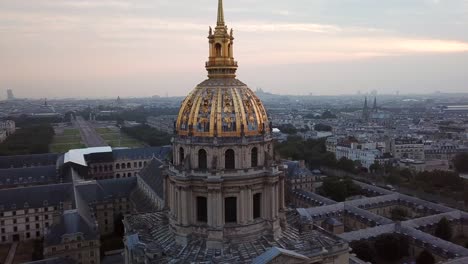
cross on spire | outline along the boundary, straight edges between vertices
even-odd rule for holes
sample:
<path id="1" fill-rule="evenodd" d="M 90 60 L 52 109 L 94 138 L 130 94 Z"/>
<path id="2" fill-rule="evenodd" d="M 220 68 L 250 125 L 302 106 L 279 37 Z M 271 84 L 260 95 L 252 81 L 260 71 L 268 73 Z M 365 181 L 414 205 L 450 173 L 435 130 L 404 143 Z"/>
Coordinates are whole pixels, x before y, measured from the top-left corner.
<path id="1" fill-rule="evenodd" d="M 217 26 L 221 26 L 224 27 L 225 25 L 224 18 L 223 1 L 224 0 L 218 0 L 218 7 L 217 22 Z"/>

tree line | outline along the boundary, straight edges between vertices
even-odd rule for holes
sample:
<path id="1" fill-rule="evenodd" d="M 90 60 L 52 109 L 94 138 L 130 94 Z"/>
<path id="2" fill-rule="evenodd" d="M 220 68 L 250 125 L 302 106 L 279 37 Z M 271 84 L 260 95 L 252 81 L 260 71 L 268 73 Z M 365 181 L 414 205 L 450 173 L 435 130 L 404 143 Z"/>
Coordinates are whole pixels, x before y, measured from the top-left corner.
<path id="1" fill-rule="evenodd" d="M 32 125 L 23 127 L 19 129 L 13 134 L 8 137 L 4 142 L 0 144 L 0 156 L 17 155 L 36 154 L 49 153 L 49 146 L 52 142 L 55 133 L 53 127 L 49 124 L 40 124 L 38 125 Z"/>
<path id="2" fill-rule="evenodd" d="M 145 125 L 140 125 L 132 127 L 123 127 L 121 131 L 130 136 L 146 143 L 151 146 L 162 146 L 171 144 L 172 135 L 158 130 L 154 128 L 144 124 Z"/>

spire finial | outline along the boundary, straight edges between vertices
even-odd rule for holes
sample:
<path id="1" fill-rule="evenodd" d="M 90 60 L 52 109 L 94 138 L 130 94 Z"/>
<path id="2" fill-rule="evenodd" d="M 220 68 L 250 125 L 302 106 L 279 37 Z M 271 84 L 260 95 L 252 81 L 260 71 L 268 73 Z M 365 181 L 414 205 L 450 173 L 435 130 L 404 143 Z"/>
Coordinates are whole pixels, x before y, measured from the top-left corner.
<path id="1" fill-rule="evenodd" d="M 218 9 L 217 22 L 217 26 L 225 26 L 224 17 L 223 2 L 222 0 L 218 0 Z"/>

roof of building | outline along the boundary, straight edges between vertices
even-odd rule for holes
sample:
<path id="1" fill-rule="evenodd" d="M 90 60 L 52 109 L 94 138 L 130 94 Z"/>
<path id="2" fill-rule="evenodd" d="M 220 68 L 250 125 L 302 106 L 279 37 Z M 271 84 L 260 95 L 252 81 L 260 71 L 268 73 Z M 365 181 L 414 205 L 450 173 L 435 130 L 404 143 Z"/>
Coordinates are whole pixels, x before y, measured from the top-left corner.
<path id="1" fill-rule="evenodd" d="M 314 173 L 304 166 L 301 166 L 301 162 L 299 161 L 285 161 L 284 164 L 287 165 L 287 177 L 296 178 L 306 176 L 310 176 L 314 175 Z"/>
<path id="2" fill-rule="evenodd" d="M 85 155 L 93 154 L 98 153 L 108 153 L 112 152 L 112 148 L 107 146 L 105 147 L 94 147 L 90 148 L 76 149 L 70 150 L 64 154 L 63 162 L 64 164 L 68 163 L 72 163 L 77 164 L 83 166 L 87 166 L 87 163 L 85 159 Z"/>
<path id="3" fill-rule="evenodd" d="M 0 190 L 0 211 L 6 211 L 27 208 L 38 208 L 48 206 L 59 206 L 61 202 L 74 202 L 74 192 L 72 183 L 67 183 L 63 184 L 56 184 L 36 186 L 28 187 L 16 188 Z"/>
<path id="4" fill-rule="evenodd" d="M 182 103 L 176 123 L 176 131 L 177 135 L 182 136 L 192 135 L 196 137 L 231 137 L 238 138 L 242 136 L 260 136 L 264 134 L 270 134 L 269 122 L 266 111 L 262 103 L 252 90 L 239 80 L 232 78 L 212 78 L 204 81 L 197 86 L 185 99 Z"/>
<path id="5" fill-rule="evenodd" d="M 253 258 L 252 264 L 267 264 L 274 260 L 276 258 L 281 255 L 285 255 L 293 258 L 303 260 L 303 261 L 310 260 L 309 258 L 301 254 L 299 254 L 293 251 L 280 248 L 276 247 L 272 247 L 259 256 L 254 259 Z"/>
<path id="6" fill-rule="evenodd" d="M 95 240 L 99 238 L 98 230 L 94 227 L 89 225 L 80 214 L 79 214 L 77 210 L 68 210 L 63 213 L 59 223 L 52 225 L 49 231 L 46 235 L 44 241 L 46 246 L 57 245 L 63 243 L 63 236 L 70 235 L 81 234 L 81 240 Z"/>
<path id="7" fill-rule="evenodd" d="M 26 264 L 74 264 L 76 263 L 73 259 L 69 258 L 55 257 L 51 257 L 53 258 L 49 258 L 41 260 L 29 262 L 24 263 Z"/>
<path id="8" fill-rule="evenodd" d="M 142 148 L 124 149 L 113 149 L 112 153 L 115 160 L 130 159 L 147 159 L 153 157 L 153 156 L 160 159 L 164 159 L 169 152 L 171 151 L 171 147 L 169 146 L 164 146 L 162 147 L 146 147 Z"/>
<path id="9" fill-rule="evenodd" d="M 137 179 L 134 177 L 128 177 L 130 178 L 110 179 L 103 180 L 93 181 L 95 180 L 76 183 L 76 190 L 86 202 L 90 203 L 95 202 L 99 202 L 104 201 L 109 199 L 124 198 L 128 198 L 131 192 L 136 188 L 137 184 Z"/>
<path id="10" fill-rule="evenodd" d="M 52 153 L 48 154 L 36 154 L 26 155 L 4 156 L 0 156 L 0 169 L 15 168 L 29 167 L 42 166 L 55 165 L 60 154 Z"/>
<path id="11" fill-rule="evenodd" d="M 164 198 L 164 179 L 162 173 L 162 162 L 156 159 L 152 159 L 150 163 L 144 168 L 139 172 L 139 174 L 142 180 L 151 187 L 156 194 L 161 198 Z"/>
<path id="12" fill-rule="evenodd" d="M 203 241 L 199 239 L 189 239 L 187 245 L 183 246 L 176 243 L 174 235 L 171 231 L 167 217 L 167 212 L 162 211 L 151 213 L 127 216 L 124 221 L 128 239 L 130 237 L 130 243 L 133 247 L 132 254 L 137 255 L 145 259 L 149 263 L 169 263 L 171 260 L 174 263 L 187 263 L 191 262 L 204 263 L 230 263 L 234 264 L 247 263 L 251 263 L 254 259 L 268 251 L 271 248 L 275 247 L 285 249 L 279 252 L 290 254 L 296 256 L 317 257 L 324 254 L 330 254 L 334 252 L 347 251 L 348 247 L 347 243 L 335 236 L 326 232 L 321 229 L 317 229 L 299 232 L 294 226 L 294 224 L 288 224 L 282 233 L 281 237 L 276 239 L 270 235 L 262 235 L 257 238 L 244 243 L 225 242 L 222 249 L 208 249 Z M 151 254 L 145 254 L 148 252 L 157 252 L 164 251 L 153 259 L 149 259 Z M 258 260 L 265 259 L 274 255 L 275 251 L 271 251 Z M 294 220 L 288 217 L 288 222 Z"/>
<path id="13" fill-rule="evenodd" d="M 0 185 L 7 185 L 30 184 L 42 184 L 56 182 L 59 180 L 59 175 L 57 172 L 56 165 L 50 166 L 34 167 L 18 168 L 4 169 L 0 169 Z"/>

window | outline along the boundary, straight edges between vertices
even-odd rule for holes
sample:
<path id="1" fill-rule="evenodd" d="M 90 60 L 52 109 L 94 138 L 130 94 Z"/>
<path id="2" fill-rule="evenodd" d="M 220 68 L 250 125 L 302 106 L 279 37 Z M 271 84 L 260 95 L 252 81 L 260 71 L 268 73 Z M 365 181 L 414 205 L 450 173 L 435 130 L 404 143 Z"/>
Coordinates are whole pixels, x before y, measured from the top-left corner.
<path id="1" fill-rule="evenodd" d="M 116 164 L 116 169 L 120 169 L 120 164 Z"/>
<path id="2" fill-rule="evenodd" d="M 139 164 L 139 167 L 142 167 L 142 162 L 140 160 Z"/>
<path id="3" fill-rule="evenodd" d="M 234 150 L 230 149 L 228 149 L 225 153 L 225 169 L 235 169 L 235 155 Z"/>
<path id="4" fill-rule="evenodd" d="M 221 57 L 222 55 L 222 47 L 220 43 L 216 43 L 215 46 L 215 56 L 217 57 Z"/>
<path id="5" fill-rule="evenodd" d="M 251 154 L 251 167 L 257 167 L 258 165 L 258 150 L 255 146 L 253 149 L 252 147 Z"/>
<path id="6" fill-rule="evenodd" d="M 179 162 L 182 166 L 183 165 L 184 157 L 185 159 L 184 153 L 184 149 L 181 147 L 179 151 Z"/>
<path id="7" fill-rule="evenodd" d="M 200 149 L 198 153 L 198 168 L 204 170 L 202 169 L 207 169 L 207 154 L 205 150 L 204 149 Z"/>
<path id="8" fill-rule="evenodd" d="M 131 168 L 131 163 L 129 161 L 127 164 L 127 168 Z"/>
<path id="9" fill-rule="evenodd" d="M 17 223 L 17 219 L 13 219 L 13 224 L 16 224 Z"/>
<path id="10" fill-rule="evenodd" d="M 225 222 L 228 223 L 233 223 L 237 222 L 237 198 L 235 197 L 227 197 L 226 199 L 225 197 L 225 202 L 224 206 L 225 212 Z"/>
<path id="11" fill-rule="evenodd" d="M 26 234 L 26 238 L 30 238 L 30 233 L 28 231 Z"/>
<path id="12" fill-rule="evenodd" d="M 36 225 L 36 228 L 40 228 L 40 224 L 38 222 Z"/>
<path id="13" fill-rule="evenodd" d="M 197 205 L 197 221 L 202 222 L 207 222 L 207 198 L 205 197 L 197 197 L 197 201 L 196 199 Z"/>
<path id="14" fill-rule="evenodd" d="M 254 194 L 253 199 L 253 217 L 254 219 L 262 217 L 261 216 L 261 193 L 256 193 L 258 194 Z"/>
<path id="15" fill-rule="evenodd" d="M 30 229 L 30 225 L 29 224 L 25 226 L 27 231 L 28 230 Z"/>
<path id="16" fill-rule="evenodd" d="M 41 233 L 42 232 L 38 231 L 36 233 L 36 237 L 40 237 Z"/>
<path id="17" fill-rule="evenodd" d="M 121 167 L 123 168 L 121 169 L 125 169 L 126 167 L 125 163 L 122 163 Z"/>
<path id="18" fill-rule="evenodd" d="M 16 232 L 18 231 L 18 227 L 16 226 L 14 226 L 14 230 L 13 228 L 14 232 Z"/>

